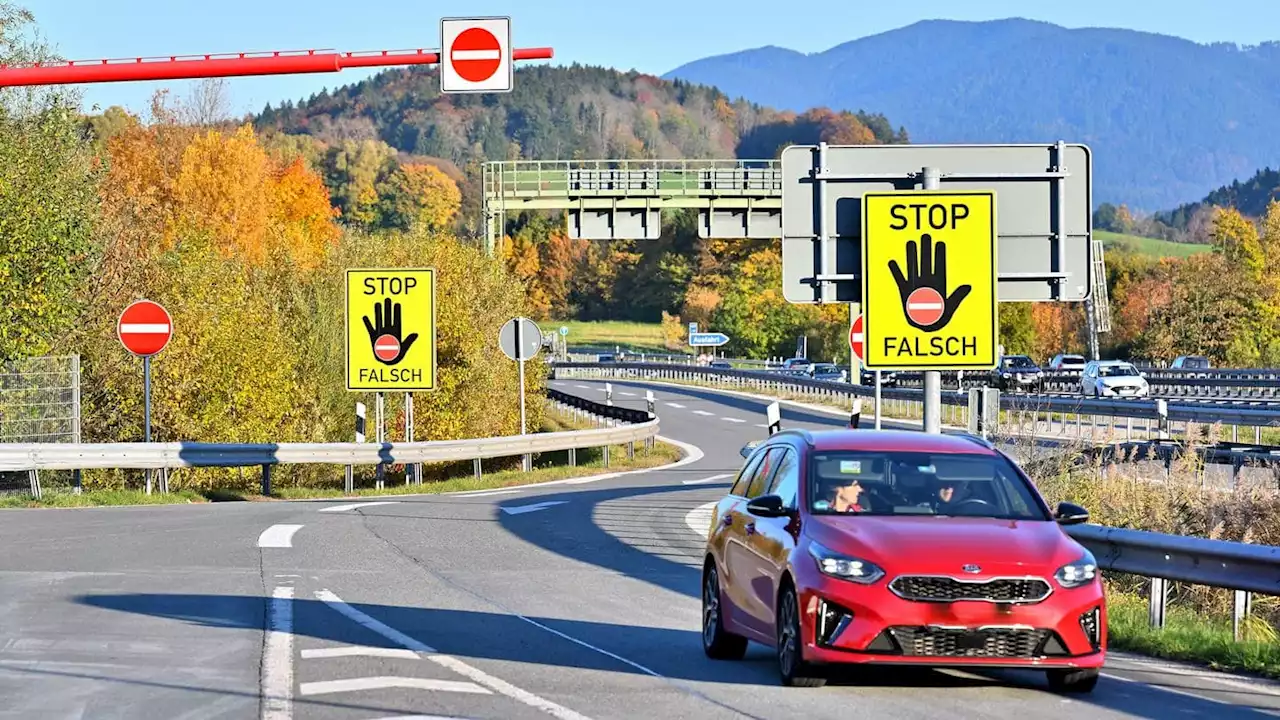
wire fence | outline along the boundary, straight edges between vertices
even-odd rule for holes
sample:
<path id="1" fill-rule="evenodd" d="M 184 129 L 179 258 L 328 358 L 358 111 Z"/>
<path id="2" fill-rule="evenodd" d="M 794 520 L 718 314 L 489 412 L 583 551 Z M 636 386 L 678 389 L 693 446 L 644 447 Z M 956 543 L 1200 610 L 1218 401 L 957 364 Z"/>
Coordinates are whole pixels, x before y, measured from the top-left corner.
<path id="1" fill-rule="evenodd" d="M 0 364 L 0 443 L 45 443 L 81 441 L 81 367 L 79 355 L 22 358 Z M 0 493 L 25 492 L 30 488 L 27 473 L 0 473 Z"/>

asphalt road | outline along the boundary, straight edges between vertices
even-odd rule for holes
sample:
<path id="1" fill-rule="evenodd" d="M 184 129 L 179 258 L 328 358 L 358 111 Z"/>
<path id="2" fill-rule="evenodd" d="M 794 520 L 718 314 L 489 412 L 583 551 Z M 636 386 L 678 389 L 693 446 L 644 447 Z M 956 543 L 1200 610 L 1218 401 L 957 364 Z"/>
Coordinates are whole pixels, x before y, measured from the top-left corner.
<path id="1" fill-rule="evenodd" d="M 1278 685 L 1115 655 L 1093 695 L 1069 699 L 1049 693 L 1040 674 L 1015 672 L 980 674 L 897 669 L 852 671 L 821 690 L 779 687 L 770 650 L 756 646 L 742 663 L 706 660 L 699 644 L 699 512 L 725 491 L 743 442 L 764 436 L 763 402 L 699 389 L 615 382 L 615 402 L 641 407 L 645 388 L 655 389 L 664 435 L 695 446 L 679 467 L 497 491 L 368 500 L 0 512 L 0 718 L 198 719 L 548 718 L 921 718 L 1247 718 L 1280 715 Z M 783 405 L 784 425 L 818 427 L 844 420 Z M 570 380 L 555 384 L 567 392 L 600 398 L 600 383 Z"/>

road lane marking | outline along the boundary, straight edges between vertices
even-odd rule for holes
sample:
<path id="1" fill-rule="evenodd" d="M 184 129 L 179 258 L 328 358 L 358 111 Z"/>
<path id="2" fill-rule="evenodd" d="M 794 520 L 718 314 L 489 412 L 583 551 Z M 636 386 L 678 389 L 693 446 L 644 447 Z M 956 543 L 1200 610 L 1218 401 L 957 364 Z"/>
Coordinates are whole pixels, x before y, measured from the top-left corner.
<path id="1" fill-rule="evenodd" d="M 409 659 L 419 659 L 418 655 L 410 650 L 399 648 L 390 648 L 366 646 L 344 646 L 339 647 L 312 649 L 303 649 L 300 656 L 304 659 L 311 659 L 362 656 L 363 657 L 379 657 Z"/>
<path id="2" fill-rule="evenodd" d="M 698 415 L 705 416 L 712 416 L 715 414 L 710 412 L 702 410 L 694 410 L 693 413 Z"/>
<path id="3" fill-rule="evenodd" d="M 526 505 L 510 507 L 502 506 L 501 509 L 504 513 L 515 515 L 522 514 L 544 510 L 554 506 L 567 503 L 567 501 L 547 501 Z"/>
<path id="4" fill-rule="evenodd" d="M 330 607 L 365 628 L 418 653 L 426 654 L 425 659 L 464 676 L 480 685 L 519 702 L 542 711 L 560 720 L 591 720 L 588 717 L 504 681 L 449 655 L 439 654 L 437 650 L 416 639 L 401 632 L 356 609 L 328 590 L 315 591 L 315 596 Z"/>
<path id="5" fill-rule="evenodd" d="M 720 474 L 696 480 L 688 480 L 682 481 L 682 484 L 687 485 L 696 485 L 708 483 L 732 477 L 734 476 L 731 472 L 726 474 Z"/>
<path id="6" fill-rule="evenodd" d="M 745 423 L 746 421 L 742 419 L 738 418 L 724 416 L 724 417 L 720 418 L 725 421 L 736 423 Z"/>
<path id="7" fill-rule="evenodd" d="M 343 512 L 359 508 L 393 504 L 397 504 L 401 501 L 378 501 L 374 502 L 367 502 L 357 503 L 328 507 L 320 509 L 319 512 L 330 513 Z"/>
<path id="8" fill-rule="evenodd" d="M 592 386 L 581 384 L 576 384 L 575 387 L 581 389 L 593 389 Z"/>
<path id="9" fill-rule="evenodd" d="M 703 538 L 707 537 L 710 527 L 711 520 L 718 501 L 714 501 L 698 506 L 685 515 L 685 520 L 686 526 Z"/>
<path id="10" fill-rule="evenodd" d="M 636 396 L 636 393 L 629 392 L 621 390 L 617 393 L 623 396 L 634 397 Z"/>
<path id="11" fill-rule="evenodd" d="M 671 402 L 665 402 L 664 404 L 671 408 L 680 409 L 684 409 L 685 405 L 677 403 Z"/>
<path id="12" fill-rule="evenodd" d="M 274 589 L 272 597 L 269 601 L 266 634 L 263 651 L 260 692 L 262 699 L 261 720 L 292 720 L 293 662 L 293 609 L 294 587 L 282 586 Z"/>
<path id="13" fill-rule="evenodd" d="M 492 695 L 491 691 L 473 682 L 441 680 L 411 677 L 377 676 L 378 677 L 350 678 L 337 680 L 300 683 L 299 694 L 304 696 L 396 688 Z"/>
<path id="14" fill-rule="evenodd" d="M 258 548 L 292 548 L 292 536 L 304 525 L 278 524 L 269 527 L 261 533 L 258 539 Z"/>
<path id="15" fill-rule="evenodd" d="M 460 493 L 449 493 L 452 497 L 464 498 L 485 497 L 512 494 L 516 494 L 520 492 L 519 490 L 505 489 L 507 490 L 497 490 L 473 492 L 469 491 L 464 491 Z"/>
<path id="16" fill-rule="evenodd" d="M 767 428 L 770 426 L 766 423 L 757 423 L 756 422 L 755 427 L 762 428 Z"/>

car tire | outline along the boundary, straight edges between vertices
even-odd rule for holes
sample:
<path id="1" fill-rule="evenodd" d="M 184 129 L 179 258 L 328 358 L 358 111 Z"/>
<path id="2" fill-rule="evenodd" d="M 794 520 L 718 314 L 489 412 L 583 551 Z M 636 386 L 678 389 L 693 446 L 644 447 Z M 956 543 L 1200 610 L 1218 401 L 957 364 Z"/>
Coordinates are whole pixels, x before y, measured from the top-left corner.
<path id="1" fill-rule="evenodd" d="M 719 578 L 715 563 L 711 562 L 704 573 L 702 597 L 702 615 L 703 619 L 702 642 L 705 654 L 712 659 L 741 660 L 745 655 L 749 641 L 744 637 L 733 634 L 725 630 L 721 611 Z"/>
<path id="2" fill-rule="evenodd" d="M 776 648 L 781 681 L 784 686 L 793 687 L 816 688 L 824 686 L 827 679 L 818 674 L 813 666 L 803 660 L 803 644 L 799 605 L 794 588 L 788 585 L 783 588 L 779 597 L 776 620 L 777 637 Z"/>
<path id="3" fill-rule="evenodd" d="M 1095 687 L 1099 678 L 1099 669 L 1066 670 L 1047 670 L 1048 683 L 1051 691 L 1059 693 L 1090 693 Z"/>

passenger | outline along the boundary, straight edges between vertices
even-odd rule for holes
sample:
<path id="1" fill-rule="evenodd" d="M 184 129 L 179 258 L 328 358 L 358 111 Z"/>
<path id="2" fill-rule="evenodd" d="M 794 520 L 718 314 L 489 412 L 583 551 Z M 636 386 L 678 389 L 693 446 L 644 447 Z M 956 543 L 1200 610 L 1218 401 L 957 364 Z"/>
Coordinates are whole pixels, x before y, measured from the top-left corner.
<path id="1" fill-rule="evenodd" d="M 859 503 L 863 489 L 856 478 L 850 478 L 846 484 L 835 485 L 833 495 L 828 498 L 830 509 L 836 512 L 847 513 L 866 512 L 867 508 Z"/>

